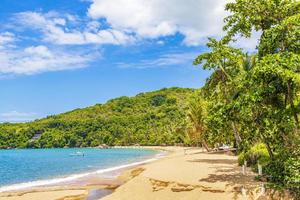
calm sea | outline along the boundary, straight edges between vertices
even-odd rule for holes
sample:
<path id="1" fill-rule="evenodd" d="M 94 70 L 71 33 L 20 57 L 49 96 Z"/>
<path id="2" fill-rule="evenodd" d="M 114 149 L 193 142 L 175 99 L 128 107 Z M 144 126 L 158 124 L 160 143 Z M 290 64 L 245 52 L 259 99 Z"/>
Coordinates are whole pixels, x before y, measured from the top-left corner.
<path id="1" fill-rule="evenodd" d="M 141 149 L 114 149 L 74 148 L 68 149 L 28 149 L 6 150 L 0 150 L 0 192 L 42 185 L 52 184 L 72 180 L 95 173 L 97 174 L 108 173 L 116 170 L 152 160 L 154 156 L 158 154 L 157 151 Z"/>

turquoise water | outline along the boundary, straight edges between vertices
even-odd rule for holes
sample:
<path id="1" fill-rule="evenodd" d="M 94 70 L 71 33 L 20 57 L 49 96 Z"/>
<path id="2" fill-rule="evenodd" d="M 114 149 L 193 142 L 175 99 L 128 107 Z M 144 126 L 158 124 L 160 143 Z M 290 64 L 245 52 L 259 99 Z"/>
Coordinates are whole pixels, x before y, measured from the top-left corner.
<path id="1" fill-rule="evenodd" d="M 104 149 L 82 148 L 78 149 L 72 148 L 70 149 L 39 149 L 5 150 L 0 150 L 0 191 L 4 191 L 12 189 L 19 189 L 24 188 L 27 186 L 35 186 L 50 183 L 54 183 L 84 176 L 90 173 L 100 173 L 107 172 L 124 167 L 129 163 L 138 162 L 152 157 L 157 153 L 156 151 L 141 149 Z M 80 154 L 75 152 L 81 152 L 85 155 Z M 15 187 L 11 187 L 12 184 Z"/>

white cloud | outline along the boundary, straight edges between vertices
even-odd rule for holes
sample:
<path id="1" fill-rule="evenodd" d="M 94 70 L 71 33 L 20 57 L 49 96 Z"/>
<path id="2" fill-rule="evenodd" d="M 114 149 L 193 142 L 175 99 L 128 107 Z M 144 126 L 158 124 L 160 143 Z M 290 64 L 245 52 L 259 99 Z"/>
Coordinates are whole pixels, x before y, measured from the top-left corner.
<path id="1" fill-rule="evenodd" d="M 87 50 L 82 48 L 72 48 L 72 49 L 61 46 L 53 45 L 49 47 L 45 45 L 39 40 L 38 44 L 32 43 L 28 46 L 21 43 L 24 37 L 21 35 L 17 38 L 14 33 L 6 32 L 0 32 L 0 79 L 16 75 L 29 75 L 52 71 L 56 71 L 69 70 L 87 67 L 90 62 L 102 57 L 96 48 L 96 50 L 92 49 Z M 62 26 L 64 26 L 71 17 L 74 21 L 70 14 L 66 19 L 57 17 L 58 13 L 54 12 L 50 12 L 44 15 L 46 16 L 35 13 L 24 13 L 17 16 L 20 17 L 24 14 L 31 17 L 24 19 L 24 24 L 28 19 L 30 22 L 30 26 L 43 28 L 45 26 L 45 31 L 53 29 L 55 31 L 59 32 Z M 62 36 L 56 35 L 63 41 L 64 39 L 67 43 L 69 39 L 77 40 L 77 37 L 70 37 L 62 32 Z M 109 40 L 113 41 L 114 38 L 109 38 L 110 34 L 101 33 L 103 38 L 108 41 Z M 51 17 L 51 21 L 47 19 Z M 47 39 L 49 39 L 50 35 L 48 35 Z M 116 35 L 119 33 L 113 33 Z"/>
<path id="2" fill-rule="evenodd" d="M 226 14 L 224 7 L 228 0 L 165 0 L 149 0 L 145 1 L 137 0 L 94 0 L 88 11 L 88 15 L 94 19 L 106 19 L 113 29 L 121 30 L 124 32 L 131 32 L 142 38 L 155 38 L 172 35 L 179 33 L 185 36 L 184 43 L 188 45 L 196 45 L 203 44 L 207 37 L 218 36 L 222 34 L 223 18 Z"/>
<path id="3" fill-rule="evenodd" d="M 87 13 L 90 18 L 88 19 L 74 15 L 57 13 L 53 11 L 47 13 L 35 12 L 24 12 L 15 14 L 15 21 L 23 27 L 40 31 L 42 37 L 42 41 L 60 45 L 79 45 L 96 44 L 101 45 L 105 44 L 120 45 L 130 44 L 145 39 L 157 39 L 157 41 L 164 41 L 162 37 L 168 36 L 172 36 L 178 33 L 184 36 L 183 43 L 190 46 L 204 45 L 207 41 L 207 37 L 215 37 L 219 38 L 224 34 L 222 28 L 224 24 L 223 18 L 229 14 L 224 9 L 225 5 L 232 0 L 163 0 L 149 0 L 145 1 L 137 0 L 90 0 L 91 3 Z M 249 39 L 241 38 L 235 46 L 241 47 L 251 51 L 254 49 L 257 41 L 257 33 L 253 38 Z"/>
<path id="4" fill-rule="evenodd" d="M 184 36 L 183 43 L 187 45 L 204 45 L 207 37 L 220 37 L 222 34 L 223 18 L 228 14 L 224 10 L 224 6 L 229 0 L 163 0 L 149 0 L 145 1 L 137 0 L 92 0 L 88 11 L 89 19 L 79 17 L 74 15 L 57 13 L 53 11 L 47 13 L 35 12 L 25 12 L 14 14 L 15 25 L 20 25 L 16 34 L 21 32 L 22 28 L 38 31 L 41 38 L 29 38 L 31 35 L 26 35 L 32 43 L 28 46 L 16 46 L 18 39 L 23 39 L 21 34 L 18 38 L 13 34 L 8 32 L 0 33 L 0 76 L 6 75 L 25 74 L 35 74 L 50 71 L 54 71 L 75 69 L 85 67 L 100 54 L 88 52 L 81 47 L 71 48 L 65 45 L 85 45 L 94 44 L 101 45 L 105 44 L 120 45 L 130 44 L 139 40 L 148 39 L 156 39 L 154 42 L 161 45 L 165 44 L 164 36 L 171 36 L 179 33 Z M 187 64 L 192 62 L 196 54 L 187 53 L 181 54 L 177 53 L 161 55 L 159 58 L 142 60 L 135 63 L 118 63 L 118 66 L 123 68 L 130 67 L 141 68 L 158 67 Z M 253 50 L 257 42 L 258 34 L 254 34 L 253 38 L 247 39 L 242 39 L 234 45 L 249 50 Z"/>
<path id="5" fill-rule="evenodd" d="M 199 53 L 168 53 L 170 54 L 165 54 L 158 57 L 159 58 L 149 59 L 143 60 L 132 63 L 117 63 L 117 66 L 121 68 L 134 68 L 141 69 L 152 68 L 163 67 L 183 65 L 186 66 L 191 66 L 193 62 L 193 61 L 198 54 Z"/>
<path id="6" fill-rule="evenodd" d="M 256 47 L 259 43 L 259 40 L 261 36 L 261 32 L 252 31 L 251 36 L 250 38 L 247 38 L 239 36 L 237 37 L 237 41 L 231 44 L 235 47 L 244 49 L 247 52 L 252 53 L 256 51 Z"/>
<path id="7" fill-rule="evenodd" d="M 52 57 L 53 55 L 46 46 L 41 46 L 42 45 L 38 46 L 33 46 L 25 48 L 24 52 L 30 55 L 35 55 L 46 58 L 47 57 Z"/>
<path id="8" fill-rule="evenodd" d="M 76 17 L 71 15 L 60 16 L 56 13 L 50 13 L 25 12 L 14 15 L 16 16 L 15 21 L 20 24 L 27 28 L 39 30 L 43 33 L 43 41 L 50 42 L 55 44 L 64 45 L 73 45 L 96 44 L 109 44 L 120 45 L 130 43 L 134 41 L 133 37 L 119 30 L 115 29 L 100 29 L 100 23 L 95 21 L 88 22 L 85 29 L 86 30 L 82 30 L 74 28 L 68 28 L 67 24 L 76 23 Z"/>
<path id="9" fill-rule="evenodd" d="M 9 111 L 11 112 L 0 113 L 0 122 L 24 122 L 33 120 L 37 118 L 37 115 L 38 114 L 29 112 L 30 113 L 14 111 Z"/>
<path id="10" fill-rule="evenodd" d="M 32 46 L 24 48 L 20 48 L 12 47 L 8 44 L 1 49 L 0 54 L 0 75 L 28 75 L 51 71 L 56 71 L 76 69 L 86 67 L 88 63 L 95 59 L 96 57 L 100 57 L 99 53 L 91 53 L 82 51 L 78 51 L 74 52 L 57 49 L 50 49 L 46 46 L 40 45 L 36 46 Z"/>
<path id="11" fill-rule="evenodd" d="M 3 44 L 9 43 L 14 41 L 15 39 L 14 34 L 9 32 L 3 32 L 5 33 L 0 33 L 0 45 Z"/>
<path id="12" fill-rule="evenodd" d="M 9 32 L 3 32 L 5 33 L 0 33 L 0 50 L 1 50 L 7 47 L 7 46 L 11 46 L 11 43 L 15 41 L 16 39 L 14 34 Z"/>

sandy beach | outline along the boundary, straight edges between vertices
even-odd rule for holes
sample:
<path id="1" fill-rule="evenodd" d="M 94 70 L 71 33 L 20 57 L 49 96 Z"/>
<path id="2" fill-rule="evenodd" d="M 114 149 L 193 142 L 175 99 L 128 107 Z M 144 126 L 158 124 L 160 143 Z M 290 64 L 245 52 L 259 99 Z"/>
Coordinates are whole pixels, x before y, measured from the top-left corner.
<path id="1" fill-rule="evenodd" d="M 130 169 L 124 170 L 117 180 L 109 182 L 94 179 L 87 181 L 85 186 L 70 185 L 51 187 L 44 187 L 33 190 L 13 192 L 0 193 L 0 200 L 55 200 L 75 200 L 86 199 L 90 191 L 101 188 L 116 188 L 113 193 L 108 195 L 103 198 L 105 200 L 139 200 L 143 199 L 148 200 L 159 200 L 164 199 L 168 200 L 185 199 L 203 199 L 207 200 L 220 199 L 224 200 L 228 199 L 254 199 L 259 196 L 260 188 L 261 183 L 254 180 L 255 174 L 248 170 L 246 175 L 242 175 L 241 168 L 237 164 L 237 157 L 221 153 L 208 153 L 202 152 L 202 149 L 196 148 L 170 147 L 156 147 L 171 152 L 166 156 L 153 162 L 137 166 Z"/>
<path id="2" fill-rule="evenodd" d="M 237 157 L 223 154 L 212 154 L 204 153 L 199 149 L 189 149 L 185 151 L 181 148 L 170 147 L 167 149 L 173 152 L 167 157 L 155 162 L 139 167 L 141 173 L 122 185 L 112 194 L 102 199 L 105 200 L 124 200 L 129 199 L 134 200 L 143 199 L 147 200 L 164 199 L 168 200 L 181 199 L 224 199 L 243 199 L 242 192 L 243 186 L 247 194 L 247 199 L 251 199 L 254 194 L 250 194 L 257 190 L 261 183 L 254 180 L 255 175 L 249 171 L 246 176 L 242 175 L 241 168 L 237 164 Z M 258 191 L 254 193 L 259 193 L 259 189 Z"/>

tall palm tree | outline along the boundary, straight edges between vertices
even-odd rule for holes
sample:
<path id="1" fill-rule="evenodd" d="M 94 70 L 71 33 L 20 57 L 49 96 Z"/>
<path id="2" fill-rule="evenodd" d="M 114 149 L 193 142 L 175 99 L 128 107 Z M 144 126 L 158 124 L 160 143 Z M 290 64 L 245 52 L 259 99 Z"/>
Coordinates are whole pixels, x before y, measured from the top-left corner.
<path id="1" fill-rule="evenodd" d="M 206 115 L 207 117 L 207 110 L 206 112 L 207 106 L 205 101 L 198 93 L 190 100 L 189 105 L 189 109 L 188 116 L 191 122 L 193 127 L 191 132 L 190 133 L 190 137 L 198 142 L 200 142 L 204 147 L 207 151 L 210 151 L 204 136 L 206 130 L 205 119 Z"/>

